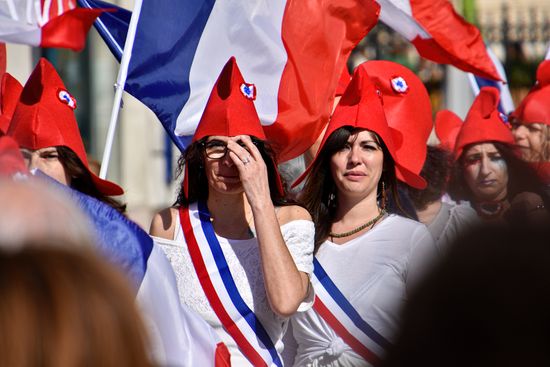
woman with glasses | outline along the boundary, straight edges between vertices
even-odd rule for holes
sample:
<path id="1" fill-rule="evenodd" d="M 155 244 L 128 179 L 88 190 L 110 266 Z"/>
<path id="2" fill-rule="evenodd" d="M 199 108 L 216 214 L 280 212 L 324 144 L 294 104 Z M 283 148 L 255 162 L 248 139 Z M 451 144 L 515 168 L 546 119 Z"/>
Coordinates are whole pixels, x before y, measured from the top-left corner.
<path id="1" fill-rule="evenodd" d="M 150 232 L 166 253 L 176 273 L 182 303 L 199 313 L 218 333 L 230 350 L 232 366 L 282 365 L 280 354 L 283 348 L 281 340 L 288 323 L 288 318 L 298 310 L 307 310 L 313 302 L 308 280 L 312 270 L 314 226 L 307 211 L 302 207 L 285 203 L 281 184 L 272 152 L 267 143 L 253 101 L 253 86 L 245 84 L 233 57 L 224 68 L 213 90 L 191 144 L 183 154 L 179 162 L 180 172 L 184 170 L 184 180 L 175 206 L 162 211 L 153 218 Z"/>

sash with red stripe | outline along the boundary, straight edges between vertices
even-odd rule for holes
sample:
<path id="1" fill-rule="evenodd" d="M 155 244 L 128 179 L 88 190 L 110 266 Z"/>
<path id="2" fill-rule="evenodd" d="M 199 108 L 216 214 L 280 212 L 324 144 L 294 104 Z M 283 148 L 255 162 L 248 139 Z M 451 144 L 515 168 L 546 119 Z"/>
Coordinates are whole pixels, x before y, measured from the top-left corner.
<path id="1" fill-rule="evenodd" d="M 282 367 L 282 362 L 273 342 L 262 324 L 255 314 L 245 303 L 237 288 L 222 250 L 213 228 L 208 210 L 205 202 L 193 203 L 187 208 L 179 208 L 180 220 L 186 242 L 193 264 L 201 285 L 212 308 L 227 332 L 235 341 L 243 355 L 255 366 L 277 366 Z"/>
<path id="2" fill-rule="evenodd" d="M 390 343 L 361 317 L 357 311 L 341 292 L 334 283 L 321 265 L 318 259 L 314 258 L 314 274 L 312 278 L 312 283 L 316 294 L 313 308 L 342 339 L 351 348 L 368 362 L 374 366 L 379 365 L 382 356 L 385 350 L 389 347 Z"/>

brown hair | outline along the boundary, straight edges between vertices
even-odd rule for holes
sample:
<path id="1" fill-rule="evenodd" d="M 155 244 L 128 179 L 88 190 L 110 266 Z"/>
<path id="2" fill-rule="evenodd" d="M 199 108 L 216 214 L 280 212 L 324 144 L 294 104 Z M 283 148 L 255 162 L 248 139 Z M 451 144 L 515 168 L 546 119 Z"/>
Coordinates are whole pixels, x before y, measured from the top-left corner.
<path id="1" fill-rule="evenodd" d="M 71 188 L 97 199 L 112 207 L 121 213 L 124 214 L 126 210 L 126 205 L 111 197 L 105 195 L 97 189 L 92 180 L 90 172 L 85 167 L 78 157 L 70 148 L 63 146 L 56 146 L 60 161 L 65 169 L 68 176 L 71 177 Z"/>
<path id="2" fill-rule="evenodd" d="M 52 246 L 44 240 L 44 243 L 31 243 L 18 252 L 0 252 L 0 349 L 0 366 L 32 367 L 36 366 L 49 367 L 97 366 L 108 367 L 152 367 L 147 355 L 145 330 L 134 303 L 134 297 L 125 278 L 108 264 L 102 261 L 90 251 L 80 248 L 76 251 Z"/>
<path id="3" fill-rule="evenodd" d="M 178 161 L 176 176 L 179 177 L 184 173 L 186 165 L 189 173 L 188 182 L 188 195 L 186 195 L 183 189 L 183 184 L 181 185 L 175 205 L 186 206 L 191 203 L 198 201 L 206 201 L 208 198 L 208 183 L 205 171 L 205 158 L 204 145 L 208 137 L 204 137 L 190 145 L 180 157 Z M 253 136 L 250 136 L 252 141 L 259 151 L 267 167 L 270 195 L 273 203 L 279 206 L 284 205 L 288 205 L 289 201 L 285 198 L 284 193 L 280 193 L 278 186 L 279 175 L 274 151 L 272 149 L 268 143 Z"/>
<path id="4" fill-rule="evenodd" d="M 315 252 L 328 237 L 338 203 L 338 199 L 336 195 L 336 187 L 330 169 L 330 160 L 333 155 L 344 147 L 350 136 L 364 129 L 360 129 L 349 126 L 344 126 L 334 131 L 327 140 L 313 164 L 312 168 L 305 183 L 300 200 L 311 213 L 315 227 Z M 382 148 L 384 160 L 384 170 L 378 183 L 377 192 L 381 201 L 382 193 L 382 183 L 384 182 L 386 192 L 391 192 L 393 200 L 397 203 L 397 207 L 401 207 L 398 196 L 394 162 L 389 152 L 381 138 L 376 136 Z M 330 198 L 334 195 L 334 199 Z"/>
<path id="5" fill-rule="evenodd" d="M 493 141 L 487 141 L 487 143 L 492 143 L 501 155 L 506 163 L 508 172 L 508 180 L 507 193 L 508 199 L 512 199 L 518 194 L 525 192 L 532 192 L 537 194 L 544 198 L 546 203 L 548 195 L 544 194 L 543 186 L 535 171 L 524 161 L 518 156 L 513 146 L 505 143 Z M 465 154 L 463 153 L 456 161 L 453 168 L 448 191 L 453 200 L 458 201 L 464 200 L 473 202 L 477 201 L 473 193 L 466 182 L 464 171 L 464 158 Z M 471 147 L 480 143 L 475 143 L 464 147 L 464 153 Z"/>

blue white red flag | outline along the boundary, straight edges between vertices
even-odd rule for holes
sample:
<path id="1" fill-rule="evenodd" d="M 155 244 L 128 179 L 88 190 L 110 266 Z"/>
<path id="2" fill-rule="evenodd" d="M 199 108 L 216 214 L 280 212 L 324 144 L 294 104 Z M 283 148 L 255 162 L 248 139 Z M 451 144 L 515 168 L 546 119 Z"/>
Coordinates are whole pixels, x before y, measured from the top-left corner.
<path id="1" fill-rule="evenodd" d="M 377 0 L 381 7 L 380 20 L 410 41 L 415 46 L 422 57 L 441 64 L 450 64 L 464 71 L 495 80 L 499 80 L 499 75 L 489 57 L 479 30 L 456 13 L 450 1 L 446 0 Z"/>
<path id="2" fill-rule="evenodd" d="M 198 315 L 180 304 L 176 280 L 171 265 L 161 249 L 153 244 L 152 238 L 136 224 L 105 203 L 62 185 L 41 173 L 37 175 L 47 180 L 73 199 L 90 220 L 96 236 L 96 243 L 100 251 L 110 261 L 125 272 L 135 285 L 137 302 L 149 332 L 152 343 L 152 355 L 158 365 L 169 366 L 210 366 L 221 367 L 230 366 L 228 350 L 211 327 Z"/>
<path id="3" fill-rule="evenodd" d="M 468 73 L 469 82 L 476 97 L 482 87 L 491 86 L 497 88 L 500 92 L 500 100 L 498 108 L 505 120 L 507 115 L 515 109 L 513 100 L 507 83 L 507 79 L 503 65 L 491 49 L 487 46 L 487 52 L 499 75 L 501 81 L 496 81 Z"/>
<path id="4" fill-rule="evenodd" d="M 60 0 L 56 1 L 46 0 L 8 0 L 0 2 L 0 42 L 25 44 L 30 46 L 67 48 L 78 51 L 84 48 L 87 33 L 95 19 L 106 9 L 88 9 L 76 8 L 73 0 Z"/>
<path id="5" fill-rule="evenodd" d="M 346 344 L 367 361 L 370 365 L 375 366 L 379 365 L 385 352 L 390 345 L 389 342 L 361 317 L 359 313 L 340 291 L 323 268 L 318 259 L 314 258 L 314 273 L 312 279 L 312 284 L 315 290 L 315 301 L 313 307 L 320 317 L 327 322 L 327 323 Z"/>
<path id="6" fill-rule="evenodd" d="M 269 140 L 273 143 L 281 162 L 302 154 L 316 140 L 329 117 L 339 76 L 351 51 L 377 22 L 379 7 L 374 0 L 242 0 L 238 1 L 192 0 L 143 0 L 140 7 L 134 11 L 139 17 L 129 65 L 125 89 L 154 111 L 178 147 L 183 149 L 194 133 L 216 79 L 229 57 L 235 56 L 245 80 L 257 87 L 255 105 Z M 128 12 L 122 11 L 100 17 L 104 30 L 101 34 L 111 50 L 123 50 Z M 99 8 L 107 5 L 95 0 L 77 0 L 82 7 Z M 118 22 L 111 19 L 120 15 Z"/>

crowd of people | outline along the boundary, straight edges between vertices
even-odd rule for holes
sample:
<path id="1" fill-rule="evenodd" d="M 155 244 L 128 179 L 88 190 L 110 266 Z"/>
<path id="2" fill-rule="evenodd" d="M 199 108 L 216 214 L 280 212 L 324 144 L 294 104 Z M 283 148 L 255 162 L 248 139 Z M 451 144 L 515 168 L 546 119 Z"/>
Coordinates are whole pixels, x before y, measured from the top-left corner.
<path id="1" fill-rule="evenodd" d="M 252 98 L 241 87 L 246 84 L 235 58 L 229 59 L 214 86 L 194 136 L 178 163 L 180 190 L 174 204 L 153 216 L 149 232 L 155 248 L 162 250 L 175 277 L 180 305 L 197 316 L 227 347 L 216 361 L 216 366 L 399 366 L 408 364 L 445 365 L 459 355 L 456 365 L 468 363 L 503 365 L 549 360 L 545 349 L 549 338 L 547 302 L 548 230 L 550 219 L 550 61 L 544 61 L 538 69 L 537 83 L 510 117 L 499 112 L 499 90 L 489 87 L 481 88 L 464 121 L 450 111 L 439 111 L 434 122 L 428 92 L 418 77 L 404 66 L 388 61 L 368 61 L 356 67 L 352 75 L 342 72 L 332 115 L 319 139 L 306 154 L 307 167 L 291 175 L 280 175 L 277 157 L 265 135 Z M 18 366 L 100 365 L 105 366 L 163 366 L 151 348 L 163 328 L 152 327 L 146 311 L 134 304 L 132 286 L 123 270 L 106 261 L 93 249 L 96 238 L 88 219 L 61 192 L 49 189 L 49 184 L 34 177 L 43 174 L 124 214 L 126 206 L 118 198 L 125 191 L 117 184 L 100 178 L 90 169 L 74 113 L 76 103 L 51 64 L 42 58 L 24 86 L 8 74 L 3 75 L 0 108 L 0 290 L 0 364 Z M 520 323 L 530 313 L 529 326 L 512 328 L 531 337 L 516 353 L 504 325 Z M 190 336 L 186 350 L 200 349 L 201 339 Z M 438 146 L 426 144 L 433 128 L 440 142 Z M 522 292 L 523 280 L 533 285 Z M 301 187 L 289 195 L 290 186 Z"/>

